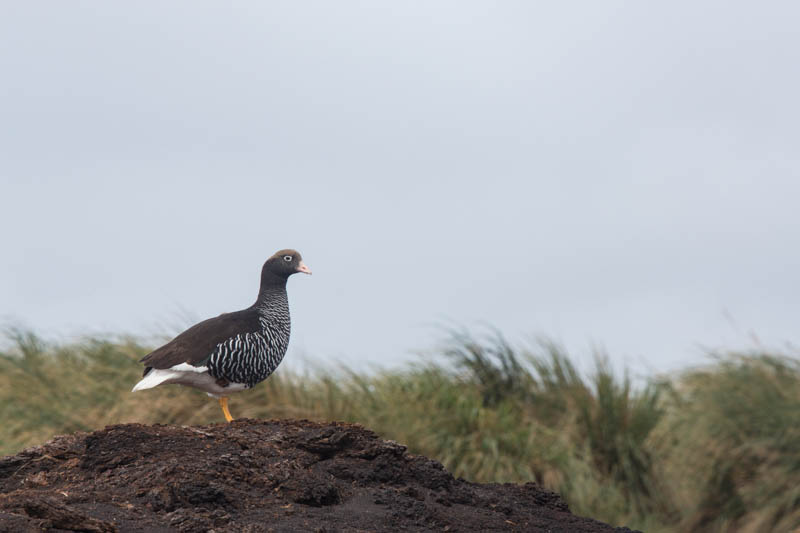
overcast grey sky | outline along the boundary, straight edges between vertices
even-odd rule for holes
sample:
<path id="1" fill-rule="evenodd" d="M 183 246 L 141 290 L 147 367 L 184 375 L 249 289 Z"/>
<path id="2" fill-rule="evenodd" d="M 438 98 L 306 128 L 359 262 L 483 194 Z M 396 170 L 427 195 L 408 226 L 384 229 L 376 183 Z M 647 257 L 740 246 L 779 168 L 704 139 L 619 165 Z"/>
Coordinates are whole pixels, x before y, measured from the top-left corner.
<path id="1" fill-rule="evenodd" d="M 256 296 L 260 264 L 279 247 L 300 249 L 315 276 L 289 280 L 294 332 L 289 356 L 340 357 L 351 364 L 404 362 L 442 338 L 433 323 L 493 324 L 513 338 L 549 335 L 581 355 L 602 344 L 616 361 L 663 371 L 700 360 L 699 346 L 750 347 L 752 331 L 767 345 L 798 341 L 800 238 L 800 41 L 798 4 L 791 2 L 456 2 L 4 2 L 0 8 L 0 220 L 3 245 L 0 266 L 0 319 L 29 326 L 47 337 L 100 331 L 146 333 L 248 306 Z"/>

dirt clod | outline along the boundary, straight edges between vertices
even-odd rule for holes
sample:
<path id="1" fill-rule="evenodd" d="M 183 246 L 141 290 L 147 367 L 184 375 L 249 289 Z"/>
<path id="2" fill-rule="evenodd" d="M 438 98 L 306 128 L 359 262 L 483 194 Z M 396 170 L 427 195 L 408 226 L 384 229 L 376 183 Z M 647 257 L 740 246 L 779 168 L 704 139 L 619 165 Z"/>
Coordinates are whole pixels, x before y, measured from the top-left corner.
<path id="1" fill-rule="evenodd" d="M 0 532 L 52 530 L 98 532 L 182 531 L 249 532 L 284 531 L 514 531 L 593 532 L 630 531 L 573 515 L 560 497 L 533 484 L 476 484 L 454 478 L 438 462 L 408 453 L 403 445 L 380 439 L 372 432 L 357 425 L 286 420 L 238 420 L 234 423 L 199 427 L 124 425 L 110 426 L 100 431 L 63 436 L 0 461 Z"/>

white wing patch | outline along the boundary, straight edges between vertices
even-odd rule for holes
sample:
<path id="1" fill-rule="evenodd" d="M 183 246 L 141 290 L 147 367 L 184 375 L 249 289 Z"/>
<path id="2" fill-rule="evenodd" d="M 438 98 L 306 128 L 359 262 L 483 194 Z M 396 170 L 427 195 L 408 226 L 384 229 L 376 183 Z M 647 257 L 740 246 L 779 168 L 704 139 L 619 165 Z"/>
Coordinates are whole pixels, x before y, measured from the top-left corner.
<path id="1" fill-rule="evenodd" d="M 204 366 L 195 367 L 187 363 L 182 363 L 167 369 L 153 369 L 133 387 L 132 392 L 156 387 L 160 385 L 173 383 L 190 386 L 200 389 L 215 397 L 243 390 L 247 388 L 245 384 L 231 383 L 224 388 L 217 384 L 215 379 L 207 372 L 208 368 Z"/>
<path id="2" fill-rule="evenodd" d="M 208 369 L 207 366 L 194 366 L 187 363 L 181 363 L 174 366 L 169 369 L 170 371 L 187 372 L 195 372 L 200 373 L 207 372 Z"/>

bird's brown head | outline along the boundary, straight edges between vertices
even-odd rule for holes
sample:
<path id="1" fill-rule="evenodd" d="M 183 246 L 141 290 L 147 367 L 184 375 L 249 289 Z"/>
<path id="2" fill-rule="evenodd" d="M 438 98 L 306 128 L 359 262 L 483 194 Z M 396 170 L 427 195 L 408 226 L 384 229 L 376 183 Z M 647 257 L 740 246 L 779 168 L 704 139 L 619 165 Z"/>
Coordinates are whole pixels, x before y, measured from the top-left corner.
<path id="1" fill-rule="evenodd" d="M 262 270 L 262 280 L 266 277 L 273 277 L 285 280 L 291 275 L 300 272 L 307 274 L 311 274 L 311 270 L 304 264 L 301 254 L 295 250 L 289 249 L 285 249 L 277 252 L 266 261 Z"/>

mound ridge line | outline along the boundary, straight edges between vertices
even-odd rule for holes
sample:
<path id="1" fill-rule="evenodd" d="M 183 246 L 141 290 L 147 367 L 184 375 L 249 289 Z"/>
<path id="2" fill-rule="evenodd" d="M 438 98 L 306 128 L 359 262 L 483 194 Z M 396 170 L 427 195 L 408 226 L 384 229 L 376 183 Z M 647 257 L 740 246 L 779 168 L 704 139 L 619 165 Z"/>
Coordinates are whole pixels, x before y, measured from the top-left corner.
<path id="1" fill-rule="evenodd" d="M 472 531 L 629 532 L 591 519 L 574 516 L 559 496 L 534 484 L 478 484 L 454 478 L 439 462 L 408 453 L 405 446 L 383 439 L 359 425 L 338 422 L 320 423 L 303 420 L 261 420 L 239 419 L 229 424 L 193 426 L 124 424 L 109 426 L 99 431 L 62 436 L 0 460 L 0 532 L 39 531 L 49 529 L 98 532 L 205 531 L 226 532 L 297 531 Z"/>

